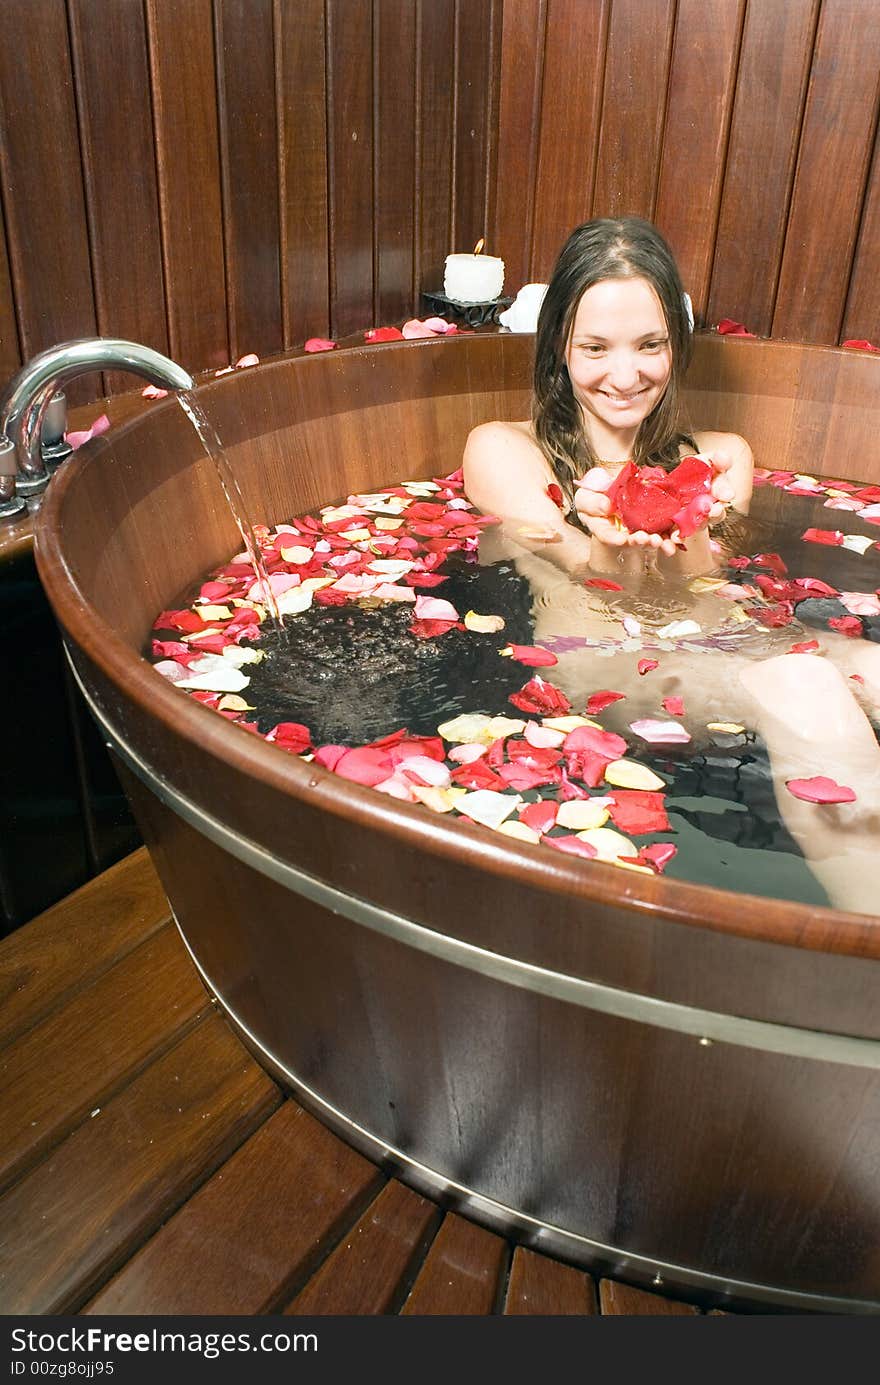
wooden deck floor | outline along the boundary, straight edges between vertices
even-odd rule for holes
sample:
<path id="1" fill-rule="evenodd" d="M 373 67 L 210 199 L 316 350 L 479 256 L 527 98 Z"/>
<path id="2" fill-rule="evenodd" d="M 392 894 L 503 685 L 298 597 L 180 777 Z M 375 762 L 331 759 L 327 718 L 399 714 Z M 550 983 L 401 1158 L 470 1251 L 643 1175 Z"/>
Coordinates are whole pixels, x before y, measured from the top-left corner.
<path id="1" fill-rule="evenodd" d="M 354 1151 L 288 1097 L 241 1046 L 190 962 L 146 852 L 143 848 L 0 943 L 0 1314 L 575 1314 L 700 1315 L 694 1306 L 588 1274 L 508 1241 L 415 1193 Z"/>

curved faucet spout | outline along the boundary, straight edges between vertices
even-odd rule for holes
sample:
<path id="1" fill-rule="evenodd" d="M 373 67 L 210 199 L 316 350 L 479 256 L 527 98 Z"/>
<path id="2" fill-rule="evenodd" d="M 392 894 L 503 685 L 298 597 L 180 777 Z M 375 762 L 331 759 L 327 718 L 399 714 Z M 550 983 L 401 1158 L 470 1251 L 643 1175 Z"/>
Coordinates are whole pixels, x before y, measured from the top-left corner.
<path id="1" fill-rule="evenodd" d="M 35 356 L 14 375 L 0 395 L 0 454 L 9 454 L 11 445 L 15 450 L 20 494 L 33 494 L 44 486 L 48 479 L 40 449 L 41 423 L 52 395 L 74 377 L 96 370 L 127 371 L 144 378 L 158 387 L 185 392 L 194 388 L 193 378 L 171 359 L 144 345 L 122 339 L 106 338 L 85 338 L 60 344 Z M 12 500 L 15 490 L 15 472 L 0 459 L 0 502 Z"/>

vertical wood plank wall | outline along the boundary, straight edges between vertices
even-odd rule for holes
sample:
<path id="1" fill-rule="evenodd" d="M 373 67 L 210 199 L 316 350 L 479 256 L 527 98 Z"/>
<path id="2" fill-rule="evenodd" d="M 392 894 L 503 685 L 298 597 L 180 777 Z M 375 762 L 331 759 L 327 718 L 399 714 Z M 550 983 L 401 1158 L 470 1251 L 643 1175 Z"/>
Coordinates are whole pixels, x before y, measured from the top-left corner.
<path id="1" fill-rule="evenodd" d="M 503 0 L 496 212 L 492 241 L 511 269 L 510 285 L 546 280 L 567 230 L 589 216 L 639 215 L 655 221 L 673 245 L 700 324 L 713 327 L 723 316 L 739 320 L 756 334 L 827 343 L 864 338 L 880 346 L 880 149 L 877 134 L 880 93 L 880 0 Z"/>
<path id="2" fill-rule="evenodd" d="M 674 245 L 701 324 L 733 316 L 759 334 L 833 342 L 853 337 L 880 342 L 880 0 L 5 0 L 0 7 L 0 379 L 37 351 L 67 338 L 98 333 L 140 339 L 197 370 L 224 366 L 246 351 L 269 355 L 313 336 L 339 335 L 426 312 L 421 291 L 441 288 L 444 256 L 487 236 L 487 249 L 507 261 L 506 292 L 548 275 L 566 231 L 588 216 L 634 213 L 654 219 Z M 97 377 L 71 386 L 73 401 L 100 393 Z M 110 389 L 132 387 L 125 376 L 106 380 Z"/>

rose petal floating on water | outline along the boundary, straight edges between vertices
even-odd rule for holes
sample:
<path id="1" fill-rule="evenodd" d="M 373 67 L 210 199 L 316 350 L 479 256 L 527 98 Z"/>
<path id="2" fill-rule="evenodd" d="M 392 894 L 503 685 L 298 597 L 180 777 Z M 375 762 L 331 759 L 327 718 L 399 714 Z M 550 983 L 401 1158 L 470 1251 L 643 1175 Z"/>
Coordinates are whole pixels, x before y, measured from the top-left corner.
<path id="1" fill-rule="evenodd" d="M 438 733 L 445 741 L 471 743 L 483 740 L 483 733 L 491 720 L 488 714 L 482 713 L 466 713 L 458 716 L 438 726 Z"/>
<path id="2" fill-rule="evenodd" d="M 637 850 L 635 844 L 620 833 L 612 829 L 599 826 L 579 833 L 580 839 L 590 844 L 596 851 L 598 859 L 605 861 L 612 861 L 623 855 L 635 855 Z"/>
<path id="3" fill-rule="evenodd" d="M 450 771 L 446 765 L 432 758 L 422 755 L 414 755 L 406 758 L 396 764 L 395 769 L 397 773 L 402 773 L 409 777 L 414 777 L 417 783 L 437 788 L 448 788 L 451 781 Z"/>
<path id="4" fill-rule="evenodd" d="M 619 759 L 625 753 L 627 746 L 625 739 L 613 732 L 587 726 L 574 729 L 566 737 L 564 743 L 564 751 L 569 754 L 586 751 L 609 760 Z"/>
<path id="5" fill-rule="evenodd" d="M 467 629 L 479 633 L 494 633 L 503 629 L 505 625 L 505 619 L 499 615 L 487 614 L 480 614 L 471 610 L 464 615 L 464 624 Z"/>
<path id="6" fill-rule="evenodd" d="M 843 542 L 844 536 L 841 531 L 832 531 L 822 530 L 815 528 L 808 528 L 802 535 L 802 540 L 828 546 L 841 546 Z"/>
<path id="7" fill-rule="evenodd" d="M 645 790 L 658 790 L 666 788 L 665 781 L 644 765 L 626 758 L 621 758 L 606 765 L 604 779 L 610 784 L 623 788 Z"/>
<path id="8" fill-rule="evenodd" d="M 560 805 L 549 799 L 545 799 L 529 804 L 519 812 L 519 820 L 537 833 L 542 834 L 549 832 L 556 823 Z"/>
<path id="9" fill-rule="evenodd" d="M 311 733 L 308 727 L 302 724 L 293 722 L 278 723 L 266 736 L 266 740 L 272 742 L 290 752 L 300 754 L 311 746 Z M 247 710 L 247 703 L 238 710 Z M 224 699 L 224 703 L 232 700 Z M 241 698 L 235 701 L 242 702 Z"/>
<path id="10" fill-rule="evenodd" d="M 684 727 L 674 721 L 664 721 L 648 718 L 634 722 L 630 724 L 631 729 L 643 739 L 653 744 L 684 744 L 690 742 L 691 737 Z"/>
<path id="11" fill-rule="evenodd" d="M 863 628 L 861 620 L 857 616 L 831 617 L 827 623 L 829 627 L 838 631 L 848 638 L 861 638 L 863 634 Z"/>
<path id="12" fill-rule="evenodd" d="M 668 639 L 683 638 L 701 633 L 701 626 L 693 620 L 686 619 L 671 622 L 656 632 L 660 638 Z"/>
<path id="13" fill-rule="evenodd" d="M 622 624 L 626 634 L 632 637 L 640 636 L 642 628 L 640 622 L 633 617 L 629 616 L 625 616 L 622 621 Z"/>
<path id="14" fill-rule="evenodd" d="M 665 711 L 671 716 L 681 716 L 685 714 L 683 699 L 679 696 L 670 696 L 662 699 L 662 705 Z"/>
<path id="15" fill-rule="evenodd" d="M 470 764 L 485 756 L 487 748 L 486 744 L 472 743 L 465 743 L 452 747 L 448 753 L 448 759 L 460 764 Z"/>
<path id="16" fill-rule="evenodd" d="M 561 851 L 593 860 L 597 855 L 596 849 L 590 843 L 583 840 L 576 834 L 554 837 L 548 836 L 543 839 L 545 843 Z"/>
<path id="17" fill-rule="evenodd" d="M 608 799 L 591 797 L 586 799 L 575 799 L 566 801 L 560 804 L 556 818 L 556 825 L 580 831 L 602 828 L 609 817 Z"/>
<path id="18" fill-rule="evenodd" d="M 220 666 L 214 667 L 207 671 L 193 674 L 190 669 L 190 676 L 183 680 L 178 681 L 176 685 L 183 688 L 207 690 L 217 692 L 238 693 L 249 684 L 250 679 L 230 663 L 221 660 Z"/>
<path id="19" fill-rule="evenodd" d="M 427 596 L 417 595 L 415 603 L 415 618 L 419 620 L 437 620 L 458 622 L 459 614 L 454 606 L 447 600 Z"/>
<path id="20" fill-rule="evenodd" d="M 624 589 L 620 584 L 612 580 L 597 578 L 591 578 L 585 580 L 582 584 L 586 587 L 590 587 L 604 590 L 615 591 L 623 591 Z"/>
<path id="21" fill-rule="evenodd" d="M 819 642 L 815 640 L 810 640 L 792 644 L 789 649 L 788 653 L 811 653 L 817 651 L 820 647 Z"/>
<path id="22" fill-rule="evenodd" d="M 533 721 L 529 721 L 526 725 L 524 735 L 529 744 L 537 748 L 552 748 L 560 746 L 565 738 L 564 733 Z"/>
<path id="23" fill-rule="evenodd" d="M 744 733 L 746 729 L 743 725 L 731 722 L 712 722 L 707 724 L 707 729 L 717 732 L 736 735 Z"/>
<path id="24" fill-rule="evenodd" d="M 880 614 L 880 600 L 875 593 L 851 592 L 840 591 L 839 596 L 840 601 L 851 614 L 857 616 L 872 616 Z"/>
<path id="25" fill-rule="evenodd" d="M 189 670 L 175 660 L 171 659 L 162 659 L 151 666 L 171 683 L 178 683 L 189 678 Z"/>
<path id="26" fill-rule="evenodd" d="M 616 826 L 627 833 L 640 834 L 651 832 L 668 831 L 670 826 L 665 807 L 665 796 L 664 792 L 617 788 L 609 801 L 609 809 L 612 819 Z"/>
<path id="27" fill-rule="evenodd" d="M 242 712 L 256 709 L 244 699 L 236 694 L 228 694 L 222 696 L 218 704 L 219 710 Z"/>
<path id="28" fill-rule="evenodd" d="M 677 854 L 677 849 L 673 843 L 657 843 L 649 846 L 645 846 L 640 849 L 637 857 L 629 858 L 620 858 L 617 864 L 630 865 L 639 868 L 640 863 L 644 863 L 651 869 L 652 873 L 661 874 L 670 860 Z"/>
<path id="29" fill-rule="evenodd" d="M 645 658 L 638 661 L 637 668 L 639 675 L 644 675 L 651 671 L 659 666 L 659 661 L 655 659 Z"/>
<path id="30" fill-rule="evenodd" d="M 624 699 L 626 694 L 608 690 L 601 690 L 589 695 L 585 710 L 591 716 L 599 713 L 616 701 Z"/>
<path id="31" fill-rule="evenodd" d="M 863 555 L 870 547 L 874 546 L 874 540 L 868 536 L 851 534 L 848 534 L 843 537 L 842 545 L 849 550 L 857 552 Z"/>
<path id="32" fill-rule="evenodd" d="M 566 713 L 571 709 L 567 697 L 556 687 L 536 674 L 520 691 L 509 695 L 508 700 L 520 710 L 541 715 L 557 713 Z"/>
<path id="33" fill-rule="evenodd" d="M 542 725 L 551 729 L 561 731 L 567 734 L 579 727 L 588 726 L 601 730 L 600 724 L 585 717 L 572 715 L 573 716 L 546 717 L 542 719 Z"/>
<path id="34" fill-rule="evenodd" d="M 301 565 L 307 564 L 313 557 L 313 549 L 302 545 L 293 545 L 293 546 L 281 549 L 281 555 L 285 562 Z"/>
<path id="35" fill-rule="evenodd" d="M 831 778 L 819 775 L 808 778 L 786 780 L 786 786 L 791 794 L 801 800 L 818 804 L 831 804 L 853 802 L 856 798 L 854 791 L 848 787 L 840 785 Z"/>
<path id="36" fill-rule="evenodd" d="M 522 798 L 518 795 L 512 795 L 485 789 L 479 789 L 473 792 L 467 793 L 458 799 L 455 806 L 460 813 L 489 828 L 496 828 L 522 804 Z"/>
<path id="37" fill-rule="evenodd" d="M 541 840 L 541 834 L 528 826 L 521 820 L 513 821 L 509 820 L 504 822 L 496 829 L 498 833 L 519 840 L 534 844 L 538 844 Z"/>
<path id="38" fill-rule="evenodd" d="M 524 720 L 498 715 L 489 718 L 483 733 L 491 742 L 507 736 L 516 735 L 523 731 L 526 724 Z"/>
<path id="39" fill-rule="evenodd" d="M 552 666 L 558 663 L 557 656 L 540 646 L 529 646 L 514 644 L 509 644 L 499 651 L 502 657 L 510 657 L 519 662 L 532 667 Z"/>

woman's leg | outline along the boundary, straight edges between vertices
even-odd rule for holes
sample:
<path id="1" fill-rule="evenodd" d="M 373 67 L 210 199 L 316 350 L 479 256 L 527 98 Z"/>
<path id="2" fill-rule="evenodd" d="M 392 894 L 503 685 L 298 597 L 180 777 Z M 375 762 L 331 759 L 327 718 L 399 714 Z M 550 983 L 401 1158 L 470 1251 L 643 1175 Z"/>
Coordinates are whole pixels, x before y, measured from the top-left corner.
<path id="1" fill-rule="evenodd" d="M 880 913 L 880 890 L 877 883 L 880 864 L 880 748 L 870 723 L 852 695 L 846 678 L 829 660 L 797 654 L 783 655 L 740 668 L 739 679 L 755 706 L 755 726 L 767 746 L 778 806 L 782 819 L 835 907 L 866 913 Z M 852 804 L 828 805 L 812 804 L 793 797 L 785 781 L 823 775 L 851 788 L 857 797 Z"/>

